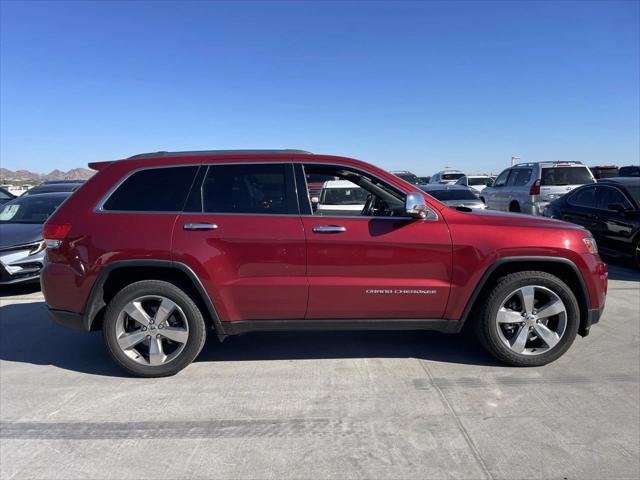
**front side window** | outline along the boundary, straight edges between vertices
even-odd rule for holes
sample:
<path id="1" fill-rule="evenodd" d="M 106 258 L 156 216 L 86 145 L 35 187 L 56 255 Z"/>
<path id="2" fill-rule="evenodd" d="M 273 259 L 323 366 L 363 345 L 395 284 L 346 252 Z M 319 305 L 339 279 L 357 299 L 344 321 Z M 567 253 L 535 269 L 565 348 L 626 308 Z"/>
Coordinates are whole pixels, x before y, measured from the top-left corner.
<path id="1" fill-rule="evenodd" d="M 305 176 L 314 175 L 322 175 L 326 178 L 336 179 L 325 182 L 318 203 L 309 198 L 312 208 L 312 214 L 322 216 L 362 216 L 366 217 L 383 216 L 405 216 L 404 195 L 389 184 L 367 174 L 337 166 L 304 165 Z"/>
<path id="2" fill-rule="evenodd" d="M 268 164 L 210 165 L 202 186 L 202 203 L 203 211 L 209 213 L 268 214 L 297 214 L 297 206 L 295 197 L 289 193 L 293 191 L 291 165 L 279 164 Z"/>
<path id="3" fill-rule="evenodd" d="M 627 209 L 633 208 L 622 192 L 616 188 L 600 186 L 597 190 L 598 190 L 596 195 L 597 201 L 597 208 L 603 210 L 609 210 L 609 205 L 614 205 L 612 204 L 621 205 Z"/>
<path id="4" fill-rule="evenodd" d="M 168 212 L 180 212 L 183 208 L 197 170 L 197 166 L 153 168 L 136 172 L 126 179 L 113 193 L 104 204 L 102 209 L 108 211 Z"/>

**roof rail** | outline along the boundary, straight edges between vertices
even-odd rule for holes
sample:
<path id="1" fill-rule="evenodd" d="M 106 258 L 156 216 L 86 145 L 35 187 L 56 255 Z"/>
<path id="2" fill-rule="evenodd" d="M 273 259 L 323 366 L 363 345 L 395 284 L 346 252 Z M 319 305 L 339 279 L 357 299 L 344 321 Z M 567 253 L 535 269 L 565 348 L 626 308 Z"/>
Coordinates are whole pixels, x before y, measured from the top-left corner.
<path id="1" fill-rule="evenodd" d="M 291 149 L 243 149 L 238 150 L 213 150 L 191 151 L 180 151 L 174 152 L 162 151 L 138 154 L 127 158 L 129 159 L 134 159 L 160 157 L 191 156 L 227 155 L 234 154 L 312 154 L 312 152 L 303 150 Z"/>

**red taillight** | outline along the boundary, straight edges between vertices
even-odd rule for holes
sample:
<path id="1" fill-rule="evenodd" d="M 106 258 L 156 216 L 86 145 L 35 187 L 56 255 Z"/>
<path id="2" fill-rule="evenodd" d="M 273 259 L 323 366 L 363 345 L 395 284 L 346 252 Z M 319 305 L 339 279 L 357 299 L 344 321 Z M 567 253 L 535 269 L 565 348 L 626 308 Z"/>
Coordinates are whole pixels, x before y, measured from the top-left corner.
<path id="1" fill-rule="evenodd" d="M 530 195 L 539 195 L 540 193 L 540 180 L 537 180 L 532 186 L 530 189 L 529 194 Z"/>
<path id="2" fill-rule="evenodd" d="M 45 240 L 63 240 L 72 228 L 71 224 L 65 224 L 45 223 L 43 230 L 43 236 Z"/>

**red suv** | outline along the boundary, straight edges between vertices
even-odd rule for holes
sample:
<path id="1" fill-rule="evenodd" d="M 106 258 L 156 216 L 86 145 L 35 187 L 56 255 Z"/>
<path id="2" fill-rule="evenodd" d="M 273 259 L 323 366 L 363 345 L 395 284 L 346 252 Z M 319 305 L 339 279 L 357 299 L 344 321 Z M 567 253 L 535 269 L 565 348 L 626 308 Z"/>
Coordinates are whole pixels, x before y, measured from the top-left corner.
<path id="1" fill-rule="evenodd" d="M 42 272 L 42 285 L 47 304 L 57 322 L 86 331 L 102 329 L 107 348 L 115 361 L 132 374 L 148 377 L 173 375 L 198 357 L 208 331 L 221 339 L 250 331 L 362 329 L 460 331 L 466 322 L 472 323 L 483 345 L 500 360 L 514 366 L 538 366 L 555 360 L 569 348 L 578 333 L 584 337 L 603 312 L 607 285 L 607 267 L 598 256 L 595 242 L 586 230 L 560 221 L 506 213 L 450 208 L 386 171 L 356 160 L 293 150 L 272 151 L 217 151 L 140 154 L 125 160 L 89 164 L 99 172 L 62 205 L 44 226 L 48 260 Z M 306 186 L 308 178 L 346 179 L 369 193 L 362 211 L 315 211 Z"/>

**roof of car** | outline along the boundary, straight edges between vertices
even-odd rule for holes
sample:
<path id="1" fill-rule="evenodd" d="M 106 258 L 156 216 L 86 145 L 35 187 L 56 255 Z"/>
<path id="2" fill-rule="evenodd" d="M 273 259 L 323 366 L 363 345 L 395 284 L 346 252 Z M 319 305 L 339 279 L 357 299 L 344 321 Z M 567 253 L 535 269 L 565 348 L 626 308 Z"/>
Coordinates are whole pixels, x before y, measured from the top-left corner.
<path id="1" fill-rule="evenodd" d="M 586 166 L 582 162 L 578 161 L 565 161 L 557 160 L 555 161 L 547 161 L 531 162 L 515 164 L 510 168 L 528 167 L 538 165 L 546 167 L 553 166 Z"/>
<path id="2" fill-rule="evenodd" d="M 465 186 L 461 185 L 451 184 L 438 184 L 432 183 L 428 184 L 420 185 L 420 188 L 424 191 L 448 190 L 469 190 L 469 188 Z"/>
<path id="3" fill-rule="evenodd" d="M 164 151 L 137 154 L 127 158 L 130 159 L 149 158 L 166 157 L 195 156 L 228 155 L 254 155 L 285 154 L 289 153 L 294 154 L 312 154 L 312 152 L 296 149 L 241 149 L 237 150 L 212 150 L 190 151 L 176 151 L 172 152 Z"/>
<path id="4" fill-rule="evenodd" d="M 635 185 L 640 185 L 640 177 L 612 177 L 604 179 L 598 181 L 598 183 L 616 183 L 621 184 L 626 186 Z"/>

